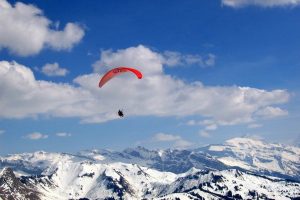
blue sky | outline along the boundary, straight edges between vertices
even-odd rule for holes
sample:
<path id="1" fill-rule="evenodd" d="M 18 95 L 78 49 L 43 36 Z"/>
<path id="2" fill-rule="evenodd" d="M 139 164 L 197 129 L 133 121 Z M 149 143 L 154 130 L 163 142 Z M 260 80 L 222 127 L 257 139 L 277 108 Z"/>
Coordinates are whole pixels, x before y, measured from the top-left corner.
<path id="1" fill-rule="evenodd" d="M 263 138 L 268 141 L 287 143 L 299 143 L 300 99 L 299 95 L 300 55 L 300 1 L 283 0 L 279 1 L 247 0 L 163 1 L 156 2 L 140 1 L 57 1 L 12 1 L 0 0 L 0 154 L 35 151 L 39 150 L 75 152 L 84 149 L 101 148 L 120 149 L 140 145 L 152 148 L 192 148 L 211 143 L 220 143 L 232 137 L 246 136 Z M 120 65 L 135 67 L 144 73 L 144 78 L 140 80 L 129 74 L 113 79 L 101 89 L 97 87 L 99 79 L 106 71 Z M 125 118 L 119 119 L 116 113 L 119 108 L 124 110 Z"/>

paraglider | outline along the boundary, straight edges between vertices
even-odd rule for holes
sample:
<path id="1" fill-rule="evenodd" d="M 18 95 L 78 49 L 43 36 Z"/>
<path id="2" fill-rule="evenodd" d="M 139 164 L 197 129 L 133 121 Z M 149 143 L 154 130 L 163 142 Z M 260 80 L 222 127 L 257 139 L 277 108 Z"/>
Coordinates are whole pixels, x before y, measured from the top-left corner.
<path id="1" fill-rule="evenodd" d="M 135 74 L 138 79 L 142 79 L 143 75 L 142 74 L 139 70 L 133 68 L 125 67 L 118 67 L 109 71 L 100 79 L 99 83 L 99 87 L 102 88 L 110 79 L 114 78 L 114 77 L 127 72 L 131 72 L 131 73 Z M 124 114 L 122 110 L 119 110 L 118 112 L 118 116 L 122 118 L 123 116 L 124 118 Z"/>
<path id="2" fill-rule="evenodd" d="M 121 110 L 119 110 L 118 113 L 119 117 L 124 117 L 123 111 Z"/>
<path id="3" fill-rule="evenodd" d="M 99 83 L 99 86 L 100 88 L 105 84 L 111 79 L 118 75 L 122 74 L 126 72 L 130 72 L 135 74 L 138 79 L 141 79 L 143 75 L 142 74 L 141 72 L 136 69 L 132 68 L 124 67 L 119 67 L 115 68 L 107 72 L 101 79 Z"/>

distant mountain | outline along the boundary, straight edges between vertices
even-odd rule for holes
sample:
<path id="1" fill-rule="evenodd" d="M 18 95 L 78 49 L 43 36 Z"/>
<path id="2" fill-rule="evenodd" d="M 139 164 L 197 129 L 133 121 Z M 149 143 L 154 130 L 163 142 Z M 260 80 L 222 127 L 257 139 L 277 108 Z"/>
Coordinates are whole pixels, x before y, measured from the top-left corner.
<path id="1" fill-rule="evenodd" d="M 156 199 L 270 199 L 295 199 L 300 198 L 299 160 L 300 156 L 300 151 L 298 147 L 288 146 L 277 144 L 269 144 L 260 140 L 245 138 L 234 138 L 220 145 L 214 145 L 192 150 L 149 150 L 142 147 L 128 148 L 121 152 L 108 150 L 90 150 L 82 151 L 76 154 L 39 152 L 9 155 L 0 158 L 0 199 L 45 199 L 49 200 L 72 199 Z"/>
<path id="2" fill-rule="evenodd" d="M 86 160 L 97 163 L 110 163 L 119 162 L 137 164 L 162 171 L 167 171 L 175 173 L 182 173 L 187 171 L 193 167 L 200 169 L 213 169 L 218 170 L 229 169 L 226 165 L 207 154 L 202 152 L 196 152 L 188 150 L 176 150 L 178 149 L 170 150 L 161 150 L 155 151 L 146 149 L 142 147 L 138 147 L 136 148 L 129 148 L 121 152 L 106 150 L 100 150 L 82 151 L 76 154 L 56 153 L 51 153 L 40 151 L 32 153 L 27 153 L 11 155 L 0 157 L 0 168 L 9 167 L 22 174 L 40 175 L 53 170 L 55 167 L 57 162 L 62 161 L 66 162 L 71 160 L 80 161 L 86 161 Z"/>
<path id="3" fill-rule="evenodd" d="M 82 158 L 68 154 L 62 153 L 50 153 L 42 151 L 37 151 L 39 152 L 8 155 L 4 157 L 0 157 L 0 168 L 8 167 L 14 170 L 14 172 L 18 174 L 19 175 L 41 175 L 46 173 L 49 172 L 51 173 L 55 169 L 58 162 L 66 162 L 70 160 L 84 160 L 87 158 Z"/>
<path id="4" fill-rule="evenodd" d="M 212 156 L 221 162 L 228 166 L 234 166 L 242 168 L 256 173 L 275 176 L 297 180 L 300 180 L 300 148 L 295 146 L 290 146 L 279 144 L 267 143 L 261 140 L 256 139 L 244 138 L 234 138 L 227 141 L 221 145 L 210 145 L 206 147 L 199 149 L 199 151 L 204 152 Z"/>
<path id="5" fill-rule="evenodd" d="M 121 152 L 119 152 L 104 150 L 84 151 L 79 153 L 78 155 L 97 161 L 101 163 L 114 162 L 118 161 L 119 162 L 139 164 L 139 165 L 148 167 L 156 169 L 160 171 L 166 171 L 176 173 L 182 173 L 187 171 L 193 167 L 200 169 L 214 169 L 218 170 L 229 169 L 226 165 L 219 161 L 215 159 L 211 156 L 203 152 L 197 152 L 190 150 L 166 149 L 168 150 L 149 150 L 145 148 L 141 147 L 135 148 L 128 148 Z"/>

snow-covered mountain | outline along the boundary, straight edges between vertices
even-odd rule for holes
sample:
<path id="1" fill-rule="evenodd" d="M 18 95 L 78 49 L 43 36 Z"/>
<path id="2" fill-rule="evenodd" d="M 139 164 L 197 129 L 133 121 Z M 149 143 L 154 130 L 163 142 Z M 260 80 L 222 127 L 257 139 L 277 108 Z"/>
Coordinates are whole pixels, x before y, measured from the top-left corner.
<path id="1" fill-rule="evenodd" d="M 27 199 L 39 199 L 39 195 L 42 195 L 35 188 L 35 186 L 30 184 L 26 185 L 22 183 L 20 179 L 16 177 L 13 171 L 9 168 L 4 168 L 0 173 L 0 199 Z"/>
<path id="2" fill-rule="evenodd" d="M 234 138 L 226 141 L 223 145 L 210 145 L 206 147 L 200 149 L 200 151 L 205 152 L 218 160 L 228 166 L 234 166 L 238 167 L 261 174 L 270 175 L 294 179 L 295 180 L 300 180 L 300 149 L 299 147 L 277 144 L 267 143 L 261 140 L 256 139 L 244 138 Z"/>
<path id="3" fill-rule="evenodd" d="M 0 199 L 85 199 L 198 199 L 289 199 L 300 198 L 299 159 L 299 148 L 277 144 L 268 144 L 262 141 L 246 138 L 234 138 L 221 145 L 210 145 L 204 148 L 192 150 L 149 150 L 142 147 L 130 148 L 120 152 L 108 150 L 97 150 L 83 151 L 76 154 L 39 152 L 9 155 L 0 158 Z M 293 178 L 294 181 L 285 180 L 281 177 Z M 273 176 L 265 176 L 266 173 Z"/>
<path id="4" fill-rule="evenodd" d="M 228 167 L 221 162 L 215 159 L 211 156 L 202 152 L 196 152 L 188 150 L 161 150 L 155 151 L 146 149 L 142 147 L 135 148 L 129 148 L 121 152 L 106 150 L 92 150 L 82 151 L 76 154 L 56 153 L 50 153 L 42 151 L 31 153 L 27 153 L 11 155 L 0 157 L 0 168 L 9 167 L 21 174 L 35 174 L 40 175 L 45 174 L 45 169 L 47 172 L 54 169 L 59 161 L 90 161 L 96 163 L 101 163 L 103 164 L 119 162 L 132 164 L 136 164 L 147 167 L 159 170 L 160 171 L 166 171 L 176 173 L 182 173 L 187 171 L 193 167 L 200 169 L 212 169 L 219 170 L 228 169 Z"/>
<path id="5" fill-rule="evenodd" d="M 156 169 L 160 171 L 165 171 L 177 173 L 182 173 L 187 171 L 193 167 L 200 169 L 216 169 L 218 170 L 227 169 L 226 165 L 207 154 L 202 152 L 197 152 L 190 150 L 180 150 L 176 149 L 158 150 L 149 150 L 145 148 L 141 147 L 135 148 L 128 148 L 121 152 L 110 151 L 106 150 L 82 151 L 78 155 L 94 160 L 101 163 L 114 162 L 132 163 Z"/>
<path id="6" fill-rule="evenodd" d="M 84 162 L 59 162 L 55 171 L 51 175 L 35 176 L 28 176 L 17 178 L 15 176 L 9 168 L 5 168 L 0 175 L 0 191 L 5 191 L 0 193 L 0 197 L 4 199 L 45 199 L 49 200 L 72 199 L 177 199 L 199 199 L 203 198 L 208 199 L 290 199 L 300 197 L 300 183 L 287 181 L 280 179 L 253 175 L 236 170 L 211 171 L 205 170 L 201 170 L 193 168 L 185 173 L 180 174 L 176 174 L 169 172 L 162 172 L 134 164 L 115 163 L 105 164 L 94 163 L 88 161 Z"/>

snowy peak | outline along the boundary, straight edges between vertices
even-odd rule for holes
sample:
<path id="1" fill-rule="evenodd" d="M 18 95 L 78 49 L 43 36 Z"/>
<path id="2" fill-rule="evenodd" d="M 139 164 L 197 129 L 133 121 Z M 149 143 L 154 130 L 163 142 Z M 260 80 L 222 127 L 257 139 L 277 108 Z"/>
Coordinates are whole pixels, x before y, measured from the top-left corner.
<path id="1" fill-rule="evenodd" d="M 258 139 L 244 138 L 235 138 L 228 140 L 222 145 L 211 145 L 203 149 L 201 149 L 213 156 L 223 163 L 229 166 L 234 166 L 253 171 L 258 172 L 262 172 L 266 174 L 273 175 L 282 175 L 282 177 L 291 178 L 295 178 L 296 180 L 300 180 L 300 148 L 297 147 L 284 145 L 280 144 L 268 143 Z"/>
<path id="2" fill-rule="evenodd" d="M 220 145 L 210 145 L 206 147 L 195 150 L 180 150 L 176 149 L 158 150 L 149 150 L 143 147 L 129 148 L 121 152 L 109 150 L 92 150 L 82 151 L 74 155 L 62 153 L 49 153 L 41 151 L 33 153 L 29 153 L 13 155 L 0 158 L 0 169 L 4 167 L 11 167 L 17 174 L 26 175 L 38 175 L 42 174 L 47 175 L 55 171 L 57 163 L 61 161 L 66 162 L 79 162 L 87 160 L 94 163 L 100 163 L 105 164 L 119 162 L 138 165 L 155 169 L 162 171 L 167 171 L 175 173 L 183 173 L 194 167 L 198 169 L 217 170 L 223 170 L 233 168 L 248 170 L 259 174 L 277 176 L 285 178 L 291 178 L 295 180 L 300 180 L 300 148 L 296 147 L 279 144 L 268 143 L 258 139 L 244 138 L 233 138 Z"/>
<path id="3" fill-rule="evenodd" d="M 168 172 L 160 172 L 137 165 L 121 163 L 101 164 L 88 161 L 86 162 L 78 162 L 60 163 L 57 165 L 57 169 L 54 174 L 37 178 L 32 176 L 30 182 L 35 182 L 39 191 L 45 195 L 49 199 L 78 199 L 82 198 L 97 199 L 103 199 L 107 198 L 116 199 L 139 199 L 143 196 L 150 195 L 149 191 L 155 186 L 164 185 L 175 180 L 176 175 Z"/>
<path id="4" fill-rule="evenodd" d="M 242 138 L 233 138 L 220 145 L 211 145 L 207 147 L 196 150 L 149 150 L 143 147 L 129 148 L 120 152 L 108 150 L 99 150 L 83 151 L 73 155 L 62 153 L 49 153 L 41 151 L 37 152 L 12 155 L 0 158 L 0 168 L 6 167 L 10 167 L 18 174 L 24 175 L 29 174 L 33 175 L 50 174 L 56 169 L 56 164 L 61 161 L 65 162 L 74 161 L 83 161 L 88 160 L 97 163 L 112 163 L 119 162 L 137 164 L 143 166 L 148 167 L 162 171 L 168 171 L 176 173 L 183 173 L 193 167 L 200 169 L 207 169 L 222 170 L 230 168 L 238 168 L 252 171 L 258 173 L 300 180 L 300 148 L 292 146 L 268 143 L 258 139 Z"/>
<path id="5" fill-rule="evenodd" d="M 39 194 L 34 188 L 34 186 L 30 185 L 31 186 L 27 186 L 20 181 L 15 175 L 12 169 L 8 168 L 5 168 L 1 171 L 0 176 L 0 198 L 5 199 L 35 199 L 37 200 L 41 198 L 39 198 Z"/>
<path id="6" fill-rule="evenodd" d="M 190 150 L 166 149 L 168 150 L 149 150 L 143 147 L 137 147 L 135 148 L 128 148 L 121 152 L 113 151 L 109 150 L 85 151 L 79 153 L 80 157 L 85 157 L 99 163 L 110 163 L 119 162 L 137 164 L 143 166 L 153 168 L 162 171 L 167 171 L 177 173 L 182 173 L 188 171 L 190 168 L 195 167 L 199 169 L 216 169 L 221 170 L 227 168 L 223 163 L 206 154 L 202 152 L 197 152 Z"/>
<path id="7" fill-rule="evenodd" d="M 9 168 L 5 168 L 0 172 L 0 176 L 3 177 L 13 177 L 14 175 L 13 171 L 11 171 L 13 170 Z"/>
<path id="8" fill-rule="evenodd" d="M 45 173 L 44 169 L 48 168 L 48 170 L 55 169 L 55 168 L 56 163 L 63 161 L 73 160 L 77 158 L 73 156 L 68 154 L 62 153 L 50 153 L 42 151 L 36 151 L 38 152 L 30 153 L 26 153 L 9 155 L 4 157 L 0 157 L 0 169 L 4 167 L 9 167 L 13 169 L 17 174 L 24 175 L 40 175 L 42 172 Z"/>
<path id="9" fill-rule="evenodd" d="M 71 162 L 63 164 L 58 164 L 57 169 L 51 176 L 38 176 L 25 177 L 21 183 L 20 178 L 14 177 L 14 182 L 17 182 L 25 187 L 28 194 L 39 195 L 35 197 L 24 197 L 22 193 L 15 189 L 13 194 L 19 194 L 12 199 L 43 199 L 52 200 L 75 199 L 123 199 L 127 200 L 150 199 L 248 199 L 290 199 L 300 197 L 300 183 L 285 181 L 281 179 L 275 179 L 268 177 L 263 177 L 235 170 L 212 171 L 193 168 L 186 173 L 178 174 L 167 172 L 162 172 L 137 165 L 120 163 L 108 164 L 98 164 L 89 161 L 85 162 Z M 34 184 L 34 190 L 27 189 Z M 3 200 L 10 197 L 2 195 Z M 10 170 L 7 174 L 11 175 L 13 174 Z"/>
<path id="10" fill-rule="evenodd" d="M 236 146 L 245 146 L 252 147 L 250 146 L 260 147 L 264 147 L 269 146 L 261 140 L 260 139 L 250 138 L 242 137 L 240 138 L 233 138 L 226 141 L 225 142 L 226 144 Z"/>
<path id="11" fill-rule="evenodd" d="M 277 144 L 269 144 L 263 141 L 244 138 L 234 138 L 221 145 L 211 145 L 205 148 L 194 150 L 149 150 L 142 147 L 130 148 L 120 152 L 109 150 L 99 150 L 83 151 L 75 154 L 39 152 L 5 156 L 0 159 L 0 168 L 4 168 L 0 174 L 0 199 L 26 199 L 27 195 L 34 195 L 29 198 L 36 199 L 56 200 L 65 199 L 128 199 L 132 200 L 139 199 L 243 199 L 291 199 L 300 197 L 300 183 L 269 176 L 262 176 L 262 174 L 281 175 L 272 168 L 266 169 L 273 162 L 281 162 L 280 166 L 282 170 L 295 169 L 295 174 L 288 176 L 297 179 L 297 169 L 299 170 L 298 158 L 294 157 L 297 153 L 297 147 L 286 146 Z M 238 168 L 243 170 L 233 169 Z"/>
<path id="12" fill-rule="evenodd" d="M 157 151 L 149 150 L 143 147 L 139 146 L 135 148 L 128 148 L 123 151 L 125 153 L 134 157 L 137 157 L 143 159 L 158 159 L 156 158 L 160 157 Z"/>
<path id="13" fill-rule="evenodd" d="M 193 199 L 201 199 L 200 197 L 207 199 L 289 199 L 300 196 L 299 189 L 300 184 L 292 182 L 286 182 L 282 180 L 278 179 L 273 179 L 266 177 L 262 177 L 251 174 L 245 173 L 238 170 L 232 169 L 234 170 L 212 171 L 195 171 L 180 177 L 168 188 L 169 190 L 165 193 L 185 193 L 189 195 Z"/>

